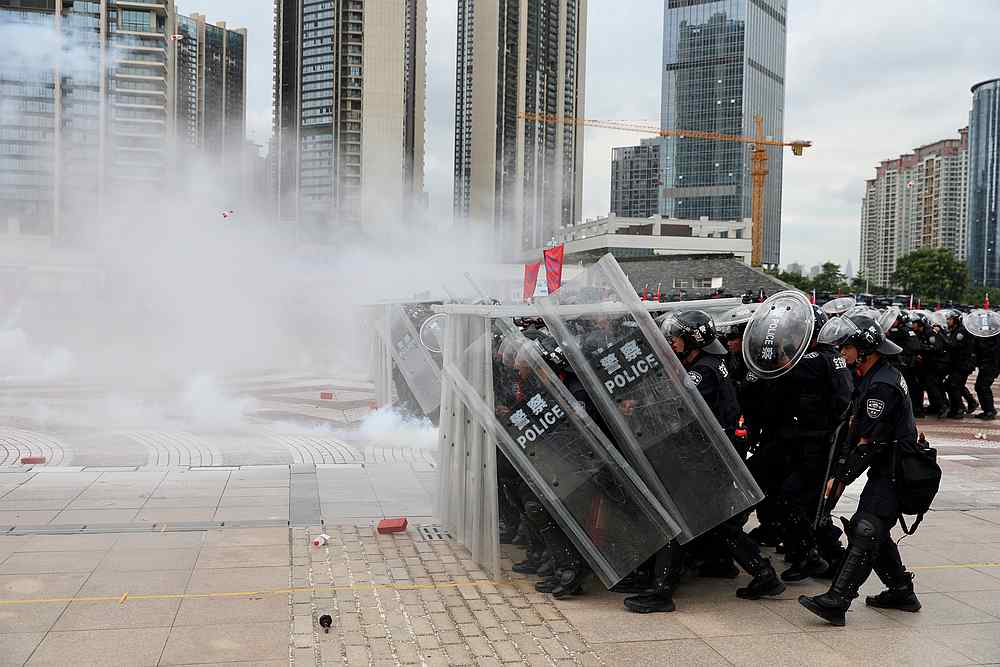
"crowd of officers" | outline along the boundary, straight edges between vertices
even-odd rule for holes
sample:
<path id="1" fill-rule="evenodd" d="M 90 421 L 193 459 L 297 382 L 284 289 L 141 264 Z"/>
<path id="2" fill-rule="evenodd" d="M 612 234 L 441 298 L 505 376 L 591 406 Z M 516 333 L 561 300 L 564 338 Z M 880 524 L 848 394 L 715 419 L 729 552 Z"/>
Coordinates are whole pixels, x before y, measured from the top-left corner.
<path id="1" fill-rule="evenodd" d="M 814 332 L 807 351 L 791 371 L 776 379 L 764 380 L 748 369 L 743 357 L 742 337 L 757 304 L 744 304 L 716 320 L 698 310 L 678 311 L 664 319 L 661 328 L 676 356 L 767 497 L 755 508 L 758 526 L 745 532 L 750 510 L 682 546 L 674 541 L 613 589 L 628 594 L 624 606 L 637 613 L 673 611 L 673 595 L 685 575 L 736 579 L 741 568 L 751 575 L 750 584 L 735 591 L 739 598 L 754 599 L 782 594 L 788 584 L 816 578 L 831 581 L 828 593 L 798 599 L 806 608 L 834 625 L 844 625 L 846 611 L 873 570 L 885 586 L 883 593 L 865 598 L 868 606 L 918 612 L 920 603 L 890 532 L 900 514 L 891 479 L 893 443 L 917 442 L 916 415 L 935 414 L 958 418 L 982 405 L 981 419 L 995 418 L 991 386 L 998 373 L 998 338 L 976 339 L 964 330 L 958 312 L 931 317 L 923 313 L 881 314 L 873 312 L 827 312 L 813 305 Z M 506 461 L 501 461 L 501 541 L 525 545 L 528 558 L 514 565 L 516 571 L 540 576 L 535 588 L 560 598 L 581 593 L 589 571 L 580 555 Z M 525 331 L 592 415 L 597 415 L 551 336 L 531 325 Z M 840 528 L 830 515 L 842 491 L 867 471 L 868 477 L 855 515 Z M 779 575 L 760 547 L 774 547 L 787 564 Z M 978 367 L 977 402 L 965 388 L 967 378 Z"/>

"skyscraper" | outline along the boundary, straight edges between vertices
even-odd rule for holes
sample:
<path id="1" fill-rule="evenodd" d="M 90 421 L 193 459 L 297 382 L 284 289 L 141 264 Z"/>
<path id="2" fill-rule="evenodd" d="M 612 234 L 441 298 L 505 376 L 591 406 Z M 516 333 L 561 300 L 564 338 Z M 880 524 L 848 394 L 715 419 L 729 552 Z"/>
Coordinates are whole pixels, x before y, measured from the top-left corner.
<path id="1" fill-rule="evenodd" d="M 139 190 L 162 189 L 176 176 L 175 127 L 185 137 L 192 112 L 200 145 L 215 154 L 225 146 L 243 146 L 245 125 L 245 32 L 223 31 L 221 50 L 178 31 L 174 0 L 31 0 L 0 0 L 0 22 L 35 26 L 20 38 L 55 45 L 49 53 L 32 55 L 28 62 L 6 64 L 0 71 L 0 97 L 14 101 L 0 117 L 0 222 L 18 228 L 18 233 L 55 237 L 71 242 L 87 236 L 82 212 L 110 211 Z M 182 62 L 188 52 L 179 36 L 192 38 L 194 60 Z"/>
<path id="2" fill-rule="evenodd" d="M 784 88 L 786 45 L 786 0 L 665 0 L 661 125 L 665 129 L 694 130 L 739 135 L 754 135 L 754 115 L 763 116 L 766 137 L 782 138 L 784 129 Z M 735 220 L 751 217 L 752 180 L 749 146 L 741 143 L 662 137 L 662 184 L 660 214 L 683 219 Z M 782 154 L 780 147 L 769 147 L 763 234 L 763 263 L 778 264 L 781 228 Z"/>
<path id="3" fill-rule="evenodd" d="M 968 262 L 971 280 L 974 285 L 1000 286 L 1000 268 L 998 214 L 1000 207 L 1000 78 L 979 83 L 972 87 L 973 99 L 969 128 L 968 237 Z"/>
<path id="4" fill-rule="evenodd" d="M 881 162 L 876 169 L 876 177 L 866 181 L 861 218 L 861 267 L 869 284 L 889 288 L 899 259 L 917 249 L 928 247 L 950 249 L 960 261 L 966 258 L 966 210 L 968 174 L 968 131 L 962 128 L 957 139 L 945 139 L 917 148 L 911 153 Z"/>
<path id="5" fill-rule="evenodd" d="M 656 141 L 647 141 L 638 146 L 620 147 L 614 148 L 611 170 L 611 205 L 610 210 L 614 215 L 622 217 L 650 217 L 658 214 L 658 196 L 660 173 L 660 149 Z"/>
<path id="6" fill-rule="evenodd" d="M 275 0 L 275 61 L 274 114 L 276 173 L 280 220 L 298 222 L 304 240 L 328 241 L 340 226 L 398 216 L 412 199 L 423 200 L 424 107 L 426 80 L 426 0 L 341 0 Z"/>
<path id="7" fill-rule="evenodd" d="M 454 180 L 454 207 L 456 219 L 491 225 L 496 231 L 500 246 L 509 257 L 532 255 L 552 239 L 557 227 L 580 220 L 582 207 L 582 138 L 575 123 L 562 123 L 560 118 L 584 116 L 584 94 L 587 0 L 458 0 L 458 25 Z M 554 122 L 525 121 L 524 113 L 545 115 Z"/>

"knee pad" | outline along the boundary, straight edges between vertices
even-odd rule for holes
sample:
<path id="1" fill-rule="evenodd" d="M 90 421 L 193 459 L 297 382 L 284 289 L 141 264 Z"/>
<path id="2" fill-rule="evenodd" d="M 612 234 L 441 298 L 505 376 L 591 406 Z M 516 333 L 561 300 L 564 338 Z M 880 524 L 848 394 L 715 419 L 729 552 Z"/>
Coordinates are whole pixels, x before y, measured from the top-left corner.
<path id="1" fill-rule="evenodd" d="M 858 512 L 852 519 L 849 525 L 849 540 L 850 546 L 865 551 L 874 552 L 882 538 L 883 528 L 883 522 L 875 515 L 864 512 Z"/>

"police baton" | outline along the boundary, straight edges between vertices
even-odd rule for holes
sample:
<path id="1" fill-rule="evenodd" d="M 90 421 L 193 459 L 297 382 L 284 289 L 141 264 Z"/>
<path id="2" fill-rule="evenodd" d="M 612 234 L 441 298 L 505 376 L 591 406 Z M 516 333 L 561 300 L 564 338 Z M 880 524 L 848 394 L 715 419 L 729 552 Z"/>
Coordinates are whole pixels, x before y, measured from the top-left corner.
<path id="1" fill-rule="evenodd" d="M 835 456 L 838 448 L 840 437 L 843 427 L 847 420 L 845 419 L 840 422 L 832 437 L 830 447 L 825 473 L 821 481 L 820 498 L 814 519 L 813 526 L 814 532 L 817 528 L 829 500 L 826 489 Z"/>

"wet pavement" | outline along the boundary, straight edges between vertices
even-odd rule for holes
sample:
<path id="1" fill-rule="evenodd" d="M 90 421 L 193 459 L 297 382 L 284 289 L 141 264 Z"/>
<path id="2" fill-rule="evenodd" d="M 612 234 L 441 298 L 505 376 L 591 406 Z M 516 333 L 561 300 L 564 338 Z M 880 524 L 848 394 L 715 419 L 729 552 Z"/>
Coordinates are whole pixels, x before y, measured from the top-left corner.
<path id="1" fill-rule="evenodd" d="M 358 420 L 369 412 L 370 385 L 319 378 L 252 378 L 230 386 L 235 397 L 255 399 L 247 418 L 236 424 L 203 424 L 160 415 L 147 425 L 142 417 L 104 429 L 79 419 L 81 402 L 92 406 L 102 391 L 36 388 L 31 400 L 5 393 L 0 405 L 0 567 L 0 665 L 366 664 L 719 664 L 983 664 L 1000 661 L 1000 427 L 977 421 L 921 421 L 921 427 L 940 452 L 945 476 L 939 497 L 917 534 L 899 545 L 925 608 L 918 614 L 876 611 L 855 603 L 845 629 L 825 626 L 798 606 L 796 596 L 823 589 L 813 581 L 790 587 L 780 599 L 752 602 L 735 599 L 734 590 L 747 580 L 690 579 L 680 589 L 675 613 L 643 616 L 625 613 L 620 595 L 604 592 L 593 582 L 587 595 L 560 602 L 532 590 L 533 578 L 513 575 L 491 582 L 463 548 L 437 530 L 433 514 L 436 472 L 434 451 L 385 442 L 358 430 Z M 406 516 L 410 524 L 404 533 L 378 536 L 374 527 L 380 518 Z M 837 511 L 849 515 L 861 486 L 854 485 Z M 42 394 L 52 410 L 43 414 L 24 408 Z M 20 456 L 45 455 L 46 465 L 20 465 Z M 324 613 L 332 617 L 332 632 L 323 633 L 317 622 Z M 335 386 L 335 401 L 318 399 L 319 391 Z M 312 547 L 311 539 L 328 534 L 328 544 Z M 873 576 L 861 595 L 879 589 Z M 521 555 L 508 547 L 506 565 Z"/>

